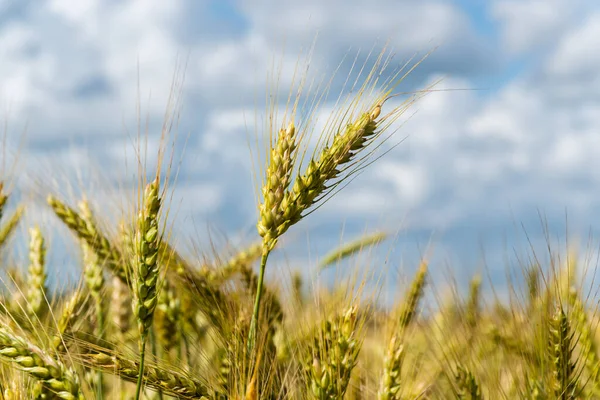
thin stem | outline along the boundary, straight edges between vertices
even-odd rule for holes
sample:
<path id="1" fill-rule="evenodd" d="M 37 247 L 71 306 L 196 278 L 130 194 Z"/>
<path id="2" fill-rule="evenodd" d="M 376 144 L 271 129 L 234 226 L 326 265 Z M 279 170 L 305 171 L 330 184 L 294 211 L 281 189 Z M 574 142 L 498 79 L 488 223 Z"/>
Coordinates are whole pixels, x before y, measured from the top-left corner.
<path id="1" fill-rule="evenodd" d="M 156 336 L 154 330 L 150 331 L 151 351 L 154 356 L 158 356 L 157 349 L 157 345 Z M 158 390 L 157 393 L 158 400 L 163 400 L 163 394 L 162 390 Z"/>
<path id="2" fill-rule="evenodd" d="M 145 356 L 146 338 L 146 334 L 142 334 L 140 340 L 141 340 L 140 347 L 140 362 L 136 389 L 135 400 L 139 400 L 140 396 L 143 378 L 144 366 Z"/>
<path id="3" fill-rule="evenodd" d="M 264 247 L 263 252 L 261 259 L 260 270 L 257 286 L 257 289 L 254 306 L 250 327 L 248 342 L 248 353 L 251 354 L 254 349 L 257 332 L 258 318 L 259 320 L 260 305 L 263 289 L 264 272 L 265 272 L 267 260 L 269 255 L 270 251 L 265 249 Z"/>
<path id="4" fill-rule="evenodd" d="M 104 339 L 104 315 L 102 307 L 102 300 L 100 296 L 94 296 L 95 306 L 96 315 L 97 319 L 96 336 L 101 339 Z M 103 386 L 103 375 L 101 371 L 97 371 L 96 394 L 97 400 L 101 400 L 104 399 Z"/>

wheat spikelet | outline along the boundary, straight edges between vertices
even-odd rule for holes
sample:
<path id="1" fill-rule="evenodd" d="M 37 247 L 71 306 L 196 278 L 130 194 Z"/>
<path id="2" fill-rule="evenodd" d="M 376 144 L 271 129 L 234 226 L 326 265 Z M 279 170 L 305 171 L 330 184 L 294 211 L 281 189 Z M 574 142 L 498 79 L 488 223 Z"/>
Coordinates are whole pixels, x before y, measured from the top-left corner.
<path id="1" fill-rule="evenodd" d="M 82 249 L 84 268 L 84 277 L 88 288 L 95 302 L 101 306 L 101 292 L 104 286 L 104 277 L 102 268 L 99 262 L 98 257 L 87 244 L 83 241 L 82 245 Z M 88 202 L 84 200 L 79 203 L 79 208 L 81 212 L 81 216 L 88 226 L 88 230 L 96 234 L 94 219 Z"/>
<path id="2" fill-rule="evenodd" d="M 479 385 L 475 377 L 471 371 L 463 365 L 459 365 L 457 368 L 457 372 L 455 376 L 455 380 L 458 388 L 457 398 L 463 400 L 482 400 L 483 398 Z"/>
<path id="3" fill-rule="evenodd" d="M 467 326 L 471 329 L 475 329 L 480 315 L 480 293 L 481 279 L 479 276 L 475 276 L 471 281 L 470 285 L 469 298 L 467 303 L 466 314 L 466 318 Z"/>
<path id="4" fill-rule="evenodd" d="M 400 312 L 399 323 L 399 330 L 404 331 L 412 321 L 417 310 L 421 298 L 422 298 L 426 281 L 428 266 L 426 262 L 422 262 L 409 290 L 409 292 Z"/>
<path id="5" fill-rule="evenodd" d="M 377 233 L 366 235 L 360 238 L 335 249 L 324 257 L 319 264 L 319 270 L 322 270 L 336 263 L 361 251 L 366 248 L 376 245 L 385 240 L 388 236 L 388 234 L 384 232 L 377 232 Z"/>
<path id="6" fill-rule="evenodd" d="M 18 225 L 25 210 L 23 206 L 19 206 L 16 210 L 0 228 L 0 250 L 7 241 L 10 236 L 14 231 Z"/>
<path id="7" fill-rule="evenodd" d="M 5 204 L 6 204 L 8 197 L 4 191 L 4 184 L 1 180 L 0 182 L 0 222 L 2 219 L 3 213 Z"/>
<path id="8" fill-rule="evenodd" d="M 117 329 L 118 336 L 122 338 L 124 334 L 128 332 L 131 326 L 131 317 L 132 313 L 130 292 L 126 284 L 125 284 L 117 277 L 112 277 L 112 288 L 110 313 L 112 317 L 112 323 Z"/>
<path id="9" fill-rule="evenodd" d="M 144 368 L 143 379 L 145 386 L 157 391 L 159 390 L 165 393 L 179 398 L 194 399 L 202 399 L 211 394 L 211 392 L 204 383 L 182 372 L 177 372 L 175 368 L 162 368 L 149 362 Z M 84 364 L 91 368 L 98 369 L 106 373 L 112 374 L 126 381 L 135 383 L 139 378 L 140 363 L 113 352 L 90 349 L 90 351 L 79 356 Z"/>
<path id="10" fill-rule="evenodd" d="M 57 333 L 53 339 L 53 345 L 56 350 L 61 351 L 65 351 L 64 342 L 64 336 L 72 333 L 74 325 L 79 321 L 81 316 L 86 312 L 88 303 L 85 295 L 80 290 L 76 290 L 67 300 L 64 304 L 59 318 L 57 322 Z"/>
<path id="11" fill-rule="evenodd" d="M 101 234 L 97 228 L 87 221 L 77 212 L 53 196 L 49 195 L 47 201 L 59 219 L 77 235 L 81 239 L 87 243 L 97 254 L 101 262 L 105 264 L 113 274 L 126 283 L 128 282 L 126 270 L 123 265 L 122 257 L 118 250 L 110 243 L 108 239 Z"/>
<path id="12" fill-rule="evenodd" d="M 39 319 L 43 318 L 48 308 L 46 297 L 47 290 L 46 286 L 45 253 L 44 239 L 39 227 L 34 227 L 30 231 L 29 259 L 30 259 L 28 279 L 27 292 L 26 296 L 28 309 L 29 314 Z"/>
<path id="13" fill-rule="evenodd" d="M 417 311 L 420 300 L 423 296 L 426 280 L 428 267 L 426 262 L 422 262 L 412 283 L 407 296 L 403 303 L 399 316 L 397 330 L 392 334 L 384 360 L 384 368 L 379 388 L 378 395 L 378 400 L 397 400 L 401 398 L 401 369 L 404 356 L 404 339 L 405 331 L 412 321 Z"/>
<path id="14" fill-rule="evenodd" d="M 556 310 L 550 322 L 550 355 L 553 367 L 553 390 L 556 399 L 567 400 L 572 400 L 577 398 L 577 376 L 574 363 L 572 362 L 574 347 L 573 336 L 568 318 L 561 306 L 557 306 Z"/>
<path id="15" fill-rule="evenodd" d="M 34 378 L 40 381 L 50 390 L 54 392 L 57 398 L 68 400 L 83 400 L 84 398 L 80 389 L 79 382 L 76 374 L 72 371 L 68 369 L 59 361 L 51 357 L 43 351 L 23 338 L 14 334 L 6 328 L 0 327 L 0 356 L 2 360 L 10 362 L 17 368 L 25 372 Z"/>
<path id="16" fill-rule="evenodd" d="M 387 353 L 384 359 L 384 366 L 383 375 L 381 379 L 379 392 L 378 393 L 378 400 L 401 400 L 401 369 L 405 351 L 402 343 L 402 339 L 396 334 L 392 338 L 389 343 Z"/>
<path id="17" fill-rule="evenodd" d="M 357 330 L 357 306 L 352 306 L 343 315 L 325 322 L 316 340 L 314 350 L 318 353 L 312 357 L 312 363 L 307 362 L 310 382 L 310 389 L 314 399 L 332 399 L 343 398 L 349 384 L 351 373 L 356 364 L 361 345 Z"/>
<path id="18" fill-rule="evenodd" d="M 284 233 L 279 230 L 284 221 L 283 219 L 285 210 L 282 206 L 282 202 L 290 184 L 292 172 L 297 154 L 296 129 L 292 121 L 288 127 L 280 130 L 274 145 L 271 149 L 270 158 L 265 174 L 265 182 L 262 189 L 263 201 L 259 208 L 259 221 L 257 225 L 258 232 L 263 239 L 264 246 L 266 247 L 265 251 L 270 251 L 274 246 L 278 237 Z"/>
<path id="19" fill-rule="evenodd" d="M 139 343 L 140 353 L 140 370 L 135 399 L 139 398 L 141 388 L 144 363 L 146 341 L 153 319 L 154 313 L 158 299 L 158 291 L 159 269 L 158 263 L 159 229 L 159 214 L 161 203 L 159 195 L 159 182 L 158 177 L 147 185 L 144 192 L 143 205 L 139 214 L 136 235 L 136 260 L 133 278 L 133 312 L 136 318 L 140 337 Z"/>
<path id="20" fill-rule="evenodd" d="M 585 306 L 580 298 L 579 293 L 572 289 L 569 296 L 569 304 L 571 307 L 571 315 L 575 323 L 575 329 L 578 335 L 578 340 L 581 347 L 582 358 L 586 369 L 590 376 L 590 380 L 585 387 L 586 391 L 589 391 L 596 396 L 600 396 L 600 359 L 598 355 L 598 347 L 594 338 L 594 333 L 588 319 Z"/>
<path id="21" fill-rule="evenodd" d="M 155 328 L 159 342 L 167 350 L 174 348 L 180 340 L 181 324 L 181 303 L 173 289 L 166 282 L 159 295 L 155 318 Z"/>

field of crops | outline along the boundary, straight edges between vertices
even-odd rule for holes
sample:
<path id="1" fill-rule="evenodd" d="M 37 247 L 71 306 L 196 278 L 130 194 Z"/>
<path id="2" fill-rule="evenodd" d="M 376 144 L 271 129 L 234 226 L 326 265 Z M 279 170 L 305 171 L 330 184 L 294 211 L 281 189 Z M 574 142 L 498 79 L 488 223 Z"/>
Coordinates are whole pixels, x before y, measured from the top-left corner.
<path id="1" fill-rule="evenodd" d="M 318 215 L 320 206 L 332 196 L 344 196 L 343 186 L 381 154 L 376 150 L 395 133 L 394 123 L 424 92 L 415 93 L 402 102 L 393 102 L 405 70 L 379 81 L 387 61 L 382 54 L 371 71 L 363 74 L 319 129 L 316 142 L 310 139 L 314 126 L 300 110 L 300 95 L 290 97 L 284 114 L 275 103 L 266 106 L 273 116 L 265 128 L 258 183 L 256 239 L 236 249 L 215 249 L 213 253 L 191 256 L 169 240 L 178 227 L 168 224 L 171 165 L 167 162 L 151 172 L 140 161 L 139 188 L 128 201 L 135 206 L 121 211 L 121 224 L 111 224 L 101 203 L 90 199 L 67 199 L 55 193 L 45 193 L 47 209 L 70 231 L 70 251 L 79 255 L 80 285 L 60 291 L 50 286 L 45 254 L 52 233 L 43 221 L 23 227 L 26 208 L 13 199 L 11 177 L 0 177 L 0 244 L 3 286 L 0 313 L 0 386 L 3 399 L 371 399 L 565 399 L 600 398 L 600 362 L 596 292 L 584 289 L 594 272 L 577 264 L 578 255 L 562 248 L 549 250 L 550 262 L 541 263 L 532 249 L 519 277 L 523 283 L 510 288 L 510 301 L 496 301 L 481 292 L 482 276 L 473 276 L 469 291 L 444 298 L 428 312 L 423 312 L 424 296 L 440 297 L 429 284 L 430 274 L 443 268 L 423 259 L 409 285 L 397 288 L 395 305 L 384 307 L 365 292 L 361 278 L 339 280 L 331 290 L 314 289 L 299 271 L 291 271 L 289 283 L 269 279 L 280 261 L 270 256 L 280 249 L 280 239 L 301 220 Z M 333 268 L 378 244 L 386 235 L 376 233 L 341 247 L 306 269 Z M 29 258 L 13 258 L 11 239 L 18 228 L 29 231 Z M 165 128 L 160 148 L 139 150 L 158 153 L 161 160 L 168 160 L 169 129 Z"/>

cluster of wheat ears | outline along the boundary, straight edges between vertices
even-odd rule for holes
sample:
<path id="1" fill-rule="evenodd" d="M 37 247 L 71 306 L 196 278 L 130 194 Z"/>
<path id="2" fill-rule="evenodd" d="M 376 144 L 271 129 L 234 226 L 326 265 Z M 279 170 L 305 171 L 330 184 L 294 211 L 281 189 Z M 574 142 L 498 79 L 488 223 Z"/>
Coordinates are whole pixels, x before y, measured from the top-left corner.
<path id="1" fill-rule="evenodd" d="M 301 273 L 294 272 L 289 286 L 268 282 L 269 257 L 286 231 L 313 212 L 374 159 L 377 150 L 391 135 L 392 124 L 420 97 L 414 94 L 397 106 L 388 106 L 402 77 L 401 70 L 381 84 L 382 70 L 390 61 L 380 56 L 346 102 L 339 102 L 315 144 L 310 139 L 311 124 L 298 120 L 299 94 L 281 122 L 271 117 L 258 202 L 257 240 L 227 257 L 188 257 L 175 247 L 166 228 L 166 178 L 159 165 L 148 180 L 142 172 L 136 212 L 124 218 L 125 223 L 112 231 L 102 222 L 101 211 L 84 199 L 72 207 L 55 194 L 48 194 L 47 205 L 72 234 L 72 243 L 80 255 L 81 281 L 74 289 L 56 291 L 47 283 L 45 226 L 30 228 L 29 259 L 11 262 L 29 268 L 8 268 L 8 257 L 3 256 L 4 283 L 0 311 L 0 396 L 4 399 L 166 399 L 380 399 L 561 399 L 600 398 L 600 362 L 596 334 L 596 309 L 590 296 L 584 296 L 573 255 L 563 264 L 555 254 L 547 267 L 533 257 L 525 267 L 522 294 L 514 287 L 509 301 L 485 302 L 480 293 L 481 277 L 473 277 L 467 297 L 450 297 L 427 312 L 421 312 L 429 281 L 427 260 L 423 259 L 411 284 L 395 305 L 384 307 L 360 293 L 360 284 L 339 281 L 334 290 L 308 288 Z M 0 250 L 5 254 L 7 242 L 21 221 L 25 207 L 14 208 L 6 186 L 0 180 Z M 327 268 L 386 238 L 377 233 L 335 250 L 321 261 L 319 268 Z"/>

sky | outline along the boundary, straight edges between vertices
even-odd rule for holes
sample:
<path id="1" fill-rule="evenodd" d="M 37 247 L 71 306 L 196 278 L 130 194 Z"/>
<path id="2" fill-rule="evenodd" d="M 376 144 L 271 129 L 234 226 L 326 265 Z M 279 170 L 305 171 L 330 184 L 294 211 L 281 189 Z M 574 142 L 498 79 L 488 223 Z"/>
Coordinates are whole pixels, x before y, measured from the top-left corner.
<path id="1" fill-rule="evenodd" d="M 426 253 L 436 261 L 435 273 L 443 277 L 450 269 L 461 283 L 485 266 L 495 284 L 501 286 L 507 267 L 529 252 L 527 240 L 543 253 L 546 231 L 559 242 L 568 237 L 585 244 L 600 220 L 600 37 L 600 5 L 591 0 L 391 0 L 219 1 L 195 0 L 147 1 L 51 0 L 0 0 L 0 102 L 6 141 L 0 172 L 12 182 L 16 198 L 28 204 L 28 224 L 39 218 L 55 222 L 44 206 L 44 197 L 50 190 L 73 202 L 82 191 L 96 200 L 96 212 L 110 214 L 112 199 L 135 186 L 135 139 L 140 123 L 148 139 L 148 166 L 156 165 L 155 155 L 173 81 L 180 92 L 177 113 L 173 194 L 171 201 L 174 235 L 183 248 L 210 249 L 210 240 L 242 247 L 256 238 L 256 170 L 248 142 L 264 124 L 269 77 L 280 73 L 278 92 L 285 101 L 295 69 L 312 50 L 309 76 L 330 78 L 339 69 L 331 83 L 331 97 L 321 104 L 321 115 L 330 112 L 353 60 L 364 61 L 387 45 L 396 67 L 431 53 L 399 86 L 400 91 L 416 91 L 442 79 L 438 85 L 404 115 L 393 138 L 398 145 L 373 164 L 331 200 L 288 233 L 279 252 L 287 267 L 308 274 L 318 258 L 341 242 L 379 229 L 395 233 L 394 240 L 383 243 L 376 257 L 361 262 L 388 272 L 387 289 L 416 270 L 419 258 Z M 64 246 L 70 239 L 65 231 L 50 240 L 52 267 L 60 271 L 69 255 Z"/>

